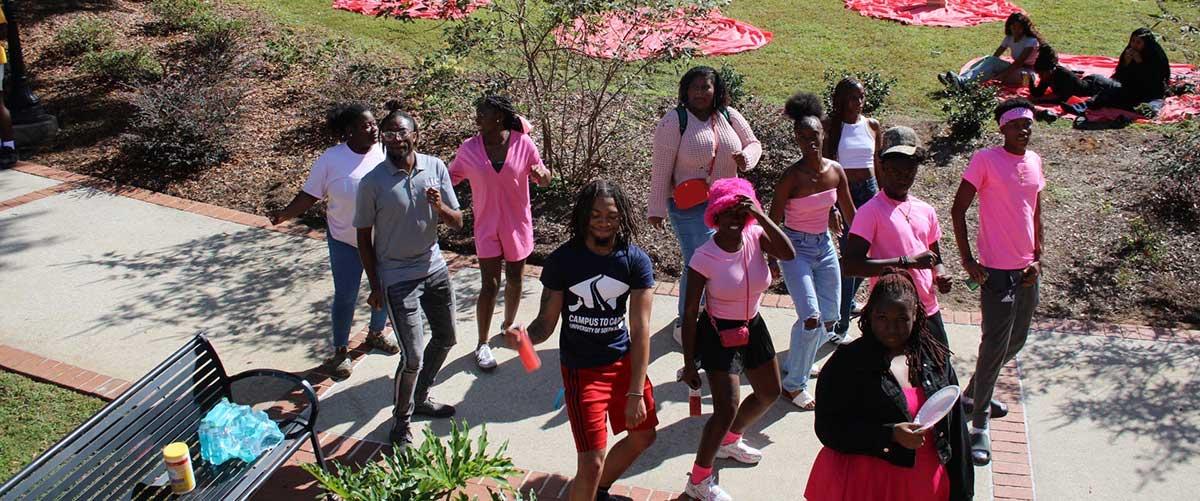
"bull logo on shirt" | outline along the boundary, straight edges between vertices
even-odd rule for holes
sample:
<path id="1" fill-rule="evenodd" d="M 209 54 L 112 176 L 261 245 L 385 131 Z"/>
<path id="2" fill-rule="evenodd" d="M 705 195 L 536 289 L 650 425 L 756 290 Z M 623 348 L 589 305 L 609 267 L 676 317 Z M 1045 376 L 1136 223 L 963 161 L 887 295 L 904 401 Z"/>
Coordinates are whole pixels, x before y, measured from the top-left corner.
<path id="1" fill-rule="evenodd" d="M 618 299 L 629 290 L 629 286 L 622 281 L 600 274 L 572 286 L 568 289 L 579 299 L 567 308 L 572 312 L 577 312 L 581 306 L 590 309 L 597 309 L 607 312 L 616 311 Z"/>

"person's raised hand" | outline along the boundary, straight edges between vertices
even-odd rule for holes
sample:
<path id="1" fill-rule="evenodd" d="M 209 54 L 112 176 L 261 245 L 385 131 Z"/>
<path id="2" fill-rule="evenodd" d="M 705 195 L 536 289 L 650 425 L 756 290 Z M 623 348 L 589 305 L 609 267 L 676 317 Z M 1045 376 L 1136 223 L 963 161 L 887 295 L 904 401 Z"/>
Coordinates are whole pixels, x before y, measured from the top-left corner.
<path id="1" fill-rule="evenodd" d="M 910 422 L 908 423 L 900 423 L 893 426 L 893 430 L 892 437 L 895 442 L 906 448 L 914 450 L 918 449 L 925 444 L 925 435 L 927 430 L 921 430 L 919 424 Z"/>

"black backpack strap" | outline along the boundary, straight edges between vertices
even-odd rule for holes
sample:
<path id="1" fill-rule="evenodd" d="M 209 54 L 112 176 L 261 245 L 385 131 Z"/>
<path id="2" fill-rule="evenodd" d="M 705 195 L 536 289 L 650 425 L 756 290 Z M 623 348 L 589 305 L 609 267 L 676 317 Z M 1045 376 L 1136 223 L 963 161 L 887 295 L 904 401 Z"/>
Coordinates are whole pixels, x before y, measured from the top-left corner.
<path id="1" fill-rule="evenodd" d="M 680 105 L 675 108 L 678 117 L 679 129 L 680 137 L 684 134 L 686 130 L 688 121 L 688 115 L 687 111 L 685 107 Z"/>

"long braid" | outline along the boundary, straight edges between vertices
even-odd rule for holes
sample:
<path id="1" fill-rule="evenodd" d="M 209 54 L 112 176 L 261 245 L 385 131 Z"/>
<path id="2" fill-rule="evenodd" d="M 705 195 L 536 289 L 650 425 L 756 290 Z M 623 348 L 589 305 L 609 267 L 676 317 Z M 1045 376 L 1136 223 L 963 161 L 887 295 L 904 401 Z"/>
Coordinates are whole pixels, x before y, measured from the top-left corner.
<path id="1" fill-rule="evenodd" d="M 915 386 L 920 386 L 920 370 L 924 362 L 928 361 L 938 369 L 945 371 L 947 361 L 951 353 L 947 346 L 929 332 L 926 321 L 926 315 L 920 301 L 915 284 L 907 272 L 889 267 L 879 278 L 873 287 L 867 303 L 860 318 L 860 328 L 865 338 L 878 342 L 871 331 L 870 325 L 871 311 L 874 305 L 886 298 L 895 301 L 910 305 L 915 313 L 912 333 L 905 348 L 905 354 L 909 368 L 909 380 Z"/>
<path id="2" fill-rule="evenodd" d="M 505 96 L 497 94 L 485 94 L 476 101 L 476 108 L 486 107 L 500 112 L 503 116 L 503 127 L 506 129 L 521 132 L 523 128 L 514 104 L 511 99 Z"/>

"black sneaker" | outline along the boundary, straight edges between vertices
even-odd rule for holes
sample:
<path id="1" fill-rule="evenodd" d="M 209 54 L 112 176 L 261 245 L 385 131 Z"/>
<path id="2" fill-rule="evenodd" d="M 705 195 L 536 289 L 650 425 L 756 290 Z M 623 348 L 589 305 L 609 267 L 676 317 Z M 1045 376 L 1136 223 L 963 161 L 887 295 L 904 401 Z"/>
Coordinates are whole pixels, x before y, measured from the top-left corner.
<path id="1" fill-rule="evenodd" d="M 0 147 L 0 169 L 7 169 L 13 167 L 19 160 L 18 154 L 15 148 L 9 147 Z"/>
<path id="2" fill-rule="evenodd" d="M 413 437 L 409 425 L 405 424 L 395 424 L 389 434 L 389 441 L 393 446 L 396 453 L 399 453 L 408 447 L 413 443 Z"/>
<path id="3" fill-rule="evenodd" d="M 431 398 L 427 397 L 424 400 L 415 404 L 414 414 L 428 416 L 435 418 L 448 418 L 454 416 L 456 412 L 455 407 L 437 402 Z"/>

